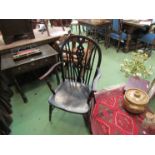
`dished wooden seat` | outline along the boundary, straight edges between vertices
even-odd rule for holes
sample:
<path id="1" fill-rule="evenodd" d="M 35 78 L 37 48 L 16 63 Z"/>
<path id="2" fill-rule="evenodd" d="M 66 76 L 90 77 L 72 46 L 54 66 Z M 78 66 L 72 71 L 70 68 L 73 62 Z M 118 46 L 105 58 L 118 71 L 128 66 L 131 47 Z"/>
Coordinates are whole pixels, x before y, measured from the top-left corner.
<path id="1" fill-rule="evenodd" d="M 65 80 L 65 82 L 61 83 L 55 91 L 56 94 L 53 96 L 52 94 L 49 98 L 48 102 L 53 105 L 61 109 L 63 109 L 70 112 L 81 113 L 87 113 L 90 109 L 90 108 L 87 103 L 88 98 L 89 94 L 89 88 L 85 86 L 85 85 L 78 82 L 73 82 L 75 81 L 70 82 L 69 80 Z"/>

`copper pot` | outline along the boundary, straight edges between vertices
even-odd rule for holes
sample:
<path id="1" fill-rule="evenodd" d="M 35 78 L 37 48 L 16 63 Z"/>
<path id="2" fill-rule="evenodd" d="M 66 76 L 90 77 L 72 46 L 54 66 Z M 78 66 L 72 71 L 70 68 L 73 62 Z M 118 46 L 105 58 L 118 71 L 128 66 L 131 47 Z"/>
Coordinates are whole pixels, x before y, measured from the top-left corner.
<path id="1" fill-rule="evenodd" d="M 129 89 L 125 92 L 124 99 L 124 108 L 128 111 L 132 113 L 135 113 L 136 114 L 144 112 L 149 101 L 149 97 L 146 92 L 142 91 L 144 90 L 136 89 Z"/>

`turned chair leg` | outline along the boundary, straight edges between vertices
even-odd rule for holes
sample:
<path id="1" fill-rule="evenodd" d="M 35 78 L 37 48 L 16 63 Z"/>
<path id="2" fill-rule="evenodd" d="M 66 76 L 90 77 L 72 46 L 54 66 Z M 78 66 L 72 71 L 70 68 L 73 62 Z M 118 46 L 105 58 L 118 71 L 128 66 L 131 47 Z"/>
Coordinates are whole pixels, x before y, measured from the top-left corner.
<path id="1" fill-rule="evenodd" d="M 92 134 L 91 128 L 90 117 L 90 112 L 83 114 L 83 118 L 88 129 L 90 134 Z"/>
<path id="2" fill-rule="evenodd" d="M 52 114 L 54 107 L 54 105 L 53 107 L 50 103 L 49 106 L 49 120 L 50 122 L 52 118 Z"/>

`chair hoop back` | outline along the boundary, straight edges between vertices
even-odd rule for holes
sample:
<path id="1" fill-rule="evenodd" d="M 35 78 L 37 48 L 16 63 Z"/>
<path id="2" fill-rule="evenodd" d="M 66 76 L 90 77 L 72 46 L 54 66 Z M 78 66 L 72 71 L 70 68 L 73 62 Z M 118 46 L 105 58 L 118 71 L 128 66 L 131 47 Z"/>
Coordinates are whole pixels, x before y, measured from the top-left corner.
<path id="1" fill-rule="evenodd" d="M 76 81 L 81 82 L 87 84 L 89 84 L 91 78 L 94 72 L 93 80 L 94 79 L 97 73 L 97 68 L 99 68 L 101 63 L 102 53 L 101 55 L 101 50 L 97 43 L 91 39 L 87 37 L 78 35 L 73 35 L 69 37 L 68 37 L 62 45 L 60 49 L 60 58 L 63 63 L 62 62 L 63 74 L 63 78 L 65 79 L 69 79 L 73 81 Z M 95 64 L 95 68 L 93 67 Z"/>

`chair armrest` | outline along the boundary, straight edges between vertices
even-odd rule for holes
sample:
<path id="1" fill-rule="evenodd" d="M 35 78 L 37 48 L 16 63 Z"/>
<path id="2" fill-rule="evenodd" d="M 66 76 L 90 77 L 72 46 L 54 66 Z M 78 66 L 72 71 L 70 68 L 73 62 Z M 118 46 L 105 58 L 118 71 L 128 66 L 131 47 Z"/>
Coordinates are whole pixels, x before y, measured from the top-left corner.
<path id="1" fill-rule="evenodd" d="M 92 90 L 93 91 L 95 92 L 96 90 L 97 83 L 101 76 L 101 74 L 100 69 L 97 69 L 97 74 L 94 80 L 93 79 Z"/>
<path id="2" fill-rule="evenodd" d="M 57 62 L 59 63 L 54 64 L 45 74 L 40 77 L 39 76 L 39 80 L 43 80 L 47 78 L 54 70 L 55 68 L 61 64 L 63 63 L 61 62 Z"/>
<path id="3" fill-rule="evenodd" d="M 50 68 L 45 74 L 40 77 L 39 76 L 39 80 L 45 80 L 50 90 L 53 94 L 54 96 L 55 92 L 52 87 L 52 85 L 51 85 L 49 80 L 46 78 L 61 64 L 63 63 L 59 62 L 57 63 Z"/>

